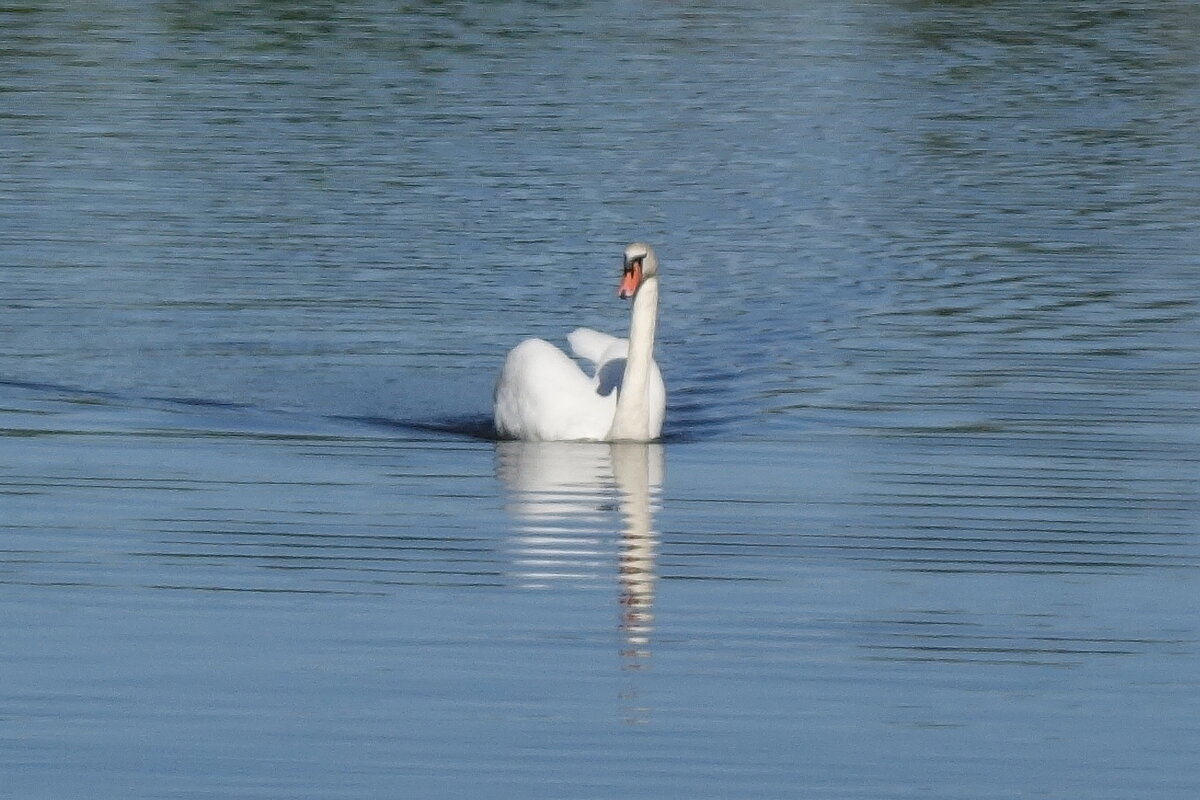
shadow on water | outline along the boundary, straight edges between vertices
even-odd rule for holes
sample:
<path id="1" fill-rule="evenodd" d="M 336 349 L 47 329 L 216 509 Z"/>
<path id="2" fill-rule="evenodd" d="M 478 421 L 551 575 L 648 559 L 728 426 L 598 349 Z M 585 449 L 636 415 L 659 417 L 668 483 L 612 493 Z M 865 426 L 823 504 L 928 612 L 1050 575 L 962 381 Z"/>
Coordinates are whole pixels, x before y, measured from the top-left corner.
<path id="1" fill-rule="evenodd" d="M 31 393 L 43 400 L 64 400 L 75 404 L 119 406 L 129 408 L 145 407 L 170 410 L 209 409 L 219 411 L 246 412 L 237 420 L 242 423 L 251 422 L 249 414 L 275 416 L 279 422 L 308 420 L 312 422 L 322 420 L 359 426 L 363 425 L 397 434 L 406 433 L 440 434 L 465 438 L 493 441 L 497 439 L 491 418 L 481 415 L 462 415 L 428 421 L 399 419 L 385 416 L 341 414 L 309 414 L 203 397 L 145 395 L 88 389 L 53 383 L 0 379 L 0 389 Z M 207 420 L 215 426 L 220 427 L 219 420 Z"/>
<path id="2" fill-rule="evenodd" d="M 516 443 L 498 436 L 491 416 L 479 415 L 463 415 L 428 421 L 411 421 L 375 416 L 334 416 L 330 418 L 342 421 L 364 424 L 386 430 L 413 431 L 504 443 Z M 717 425 L 691 424 L 686 426 L 676 425 L 668 428 L 657 442 L 661 444 L 684 443 L 712 438 L 720 431 Z"/>
<path id="3" fill-rule="evenodd" d="M 78 402 L 160 405 L 171 405 L 183 407 L 208 408 L 227 410 L 257 410 L 249 404 L 205 398 L 180 396 L 139 396 L 109 391 L 93 390 L 53 383 L 0 379 L 0 389 L 13 389 L 37 393 L 57 399 L 66 399 Z"/>
<path id="4" fill-rule="evenodd" d="M 140 406 L 181 410 L 207 409 L 277 417 L 279 422 L 311 419 L 362 426 L 396 434 L 423 434 L 486 441 L 504 441 L 497 434 L 490 414 L 462 414 L 426 419 L 412 419 L 370 414 L 305 413 L 275 409 L 243 403 L 201 397 L 142 395 L 87 389 L 53 383 L 0 379 L 0 388 L 33 393 L 47 399 L 63 399 L 76 403 L 136 407 Z M 709 439 L 719 434 L 724 425 L 700 419 L 687 419 L 668 426 L 660 441 L 664 443 L 679 443 Z"/>
<path id="5" fill-rule="evenodd" d="M 329 419 L 365 425 L 385 431 L 432 433 L 464 438 L 491 441 L 499 441 L 494 425 L 490 417 L 481 415 L 468 415 L 451 417 L 430 421 L 410 421 L 382 416 L 364 415 L 329 415 Z"/>

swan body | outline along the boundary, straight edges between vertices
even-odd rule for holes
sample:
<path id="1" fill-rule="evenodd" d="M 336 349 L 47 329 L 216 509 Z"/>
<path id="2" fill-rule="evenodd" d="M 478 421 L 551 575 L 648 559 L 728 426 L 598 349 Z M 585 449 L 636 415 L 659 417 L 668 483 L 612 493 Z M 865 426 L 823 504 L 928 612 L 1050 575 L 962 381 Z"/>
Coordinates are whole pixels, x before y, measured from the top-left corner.
<path id="1" fill-rule="evenodd" d="M 621 339 L 587 328 L 578 328 L 567 336 L 573 354 L 594 366 L 590 375 L 561 349 L 541 339 L 526 339 L 509 352 L 496 383 L 494 402 L 494 423 L 500 437 L 530 441 L 650 441 L 660 437 L 665 413 L 666 388 L 653 355 L 658 299 L 657 259 L 649 246 L 638 242 L 626 248 L 620 297 L 634 297 L 629 339 Z"/>

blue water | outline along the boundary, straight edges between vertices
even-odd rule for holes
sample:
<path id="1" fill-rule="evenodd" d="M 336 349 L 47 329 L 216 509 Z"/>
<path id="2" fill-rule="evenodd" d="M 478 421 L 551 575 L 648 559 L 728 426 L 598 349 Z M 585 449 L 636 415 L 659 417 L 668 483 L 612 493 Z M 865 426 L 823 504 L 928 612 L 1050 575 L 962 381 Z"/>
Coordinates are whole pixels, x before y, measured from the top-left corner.
<path id="1" fill-rule="evenodd" d="M 0 7 L 0 744 L 0 793 L 23 798 L 401 797 L 626 798 L 1191 798 L 1200 794 L 1200 199 L 1200 16 L 1191 5 L 886 2 L 781 4 L 256 4 L 242 6 L 163 3 Z M 663 261 L 658 357 L 670 393 L 664 442 L 648 445 L 526 445 L 489 439 L 490 385 L 506 351 L 527 335 L 559 341 L 577 324 L 620 333 L 629 308 L 614 297 L 624 244 L 650 240 Z"/>

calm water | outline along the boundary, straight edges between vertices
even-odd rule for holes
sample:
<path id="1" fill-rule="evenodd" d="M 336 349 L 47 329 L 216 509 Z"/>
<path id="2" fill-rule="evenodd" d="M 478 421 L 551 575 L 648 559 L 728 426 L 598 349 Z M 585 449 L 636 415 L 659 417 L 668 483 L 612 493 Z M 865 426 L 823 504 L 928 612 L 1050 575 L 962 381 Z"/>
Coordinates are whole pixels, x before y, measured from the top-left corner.
<path id="1" fill-rule="evenodd" d="M 298 4 L 99 3 L 0 7 L 0 783 L 20 798 L 632 798 L 1195 798 L 1200 790 L 1200 15 L 1193 3 L 817 3 L 716 3 Z M 665 271 L 659 357 L 670 391 L 666 442 L 645 446 L 499 444 L 485 437 L 491 381 L 505 351 L 527 334 L 559 341 L 576 324 L 621 331 L 628 308 L 614 298 L 621 247 L 639 237 L 655 243 Z"/>

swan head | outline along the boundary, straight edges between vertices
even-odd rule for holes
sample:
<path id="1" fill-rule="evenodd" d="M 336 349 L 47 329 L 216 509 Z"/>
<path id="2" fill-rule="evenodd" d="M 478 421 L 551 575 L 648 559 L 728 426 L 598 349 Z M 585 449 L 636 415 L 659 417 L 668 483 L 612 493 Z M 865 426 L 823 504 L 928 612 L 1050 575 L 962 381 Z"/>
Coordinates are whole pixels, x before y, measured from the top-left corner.
<path id="1" fill-rule="evenodd" d="M 645 280 L 657 276 L 658 264 L 657 259 L 653 250 L 648 244 L 637 242 L 627 246 L 624 252 L 623 273 L 618 292 L 619 298 L 626 299 L 632 297 Z"/>

